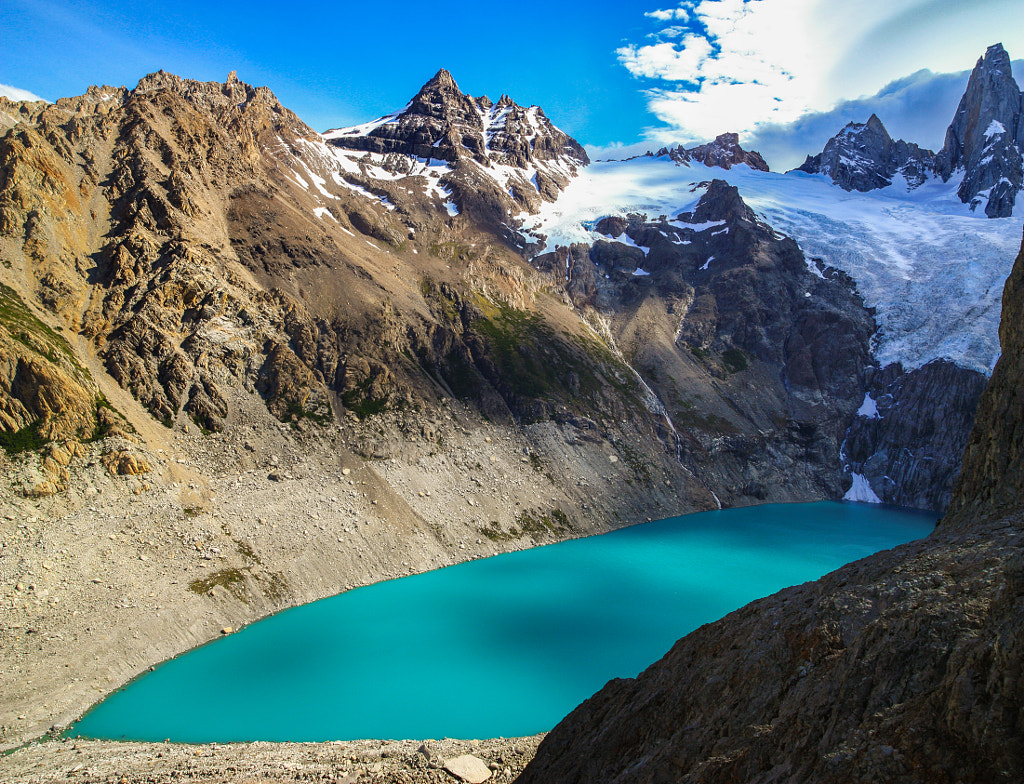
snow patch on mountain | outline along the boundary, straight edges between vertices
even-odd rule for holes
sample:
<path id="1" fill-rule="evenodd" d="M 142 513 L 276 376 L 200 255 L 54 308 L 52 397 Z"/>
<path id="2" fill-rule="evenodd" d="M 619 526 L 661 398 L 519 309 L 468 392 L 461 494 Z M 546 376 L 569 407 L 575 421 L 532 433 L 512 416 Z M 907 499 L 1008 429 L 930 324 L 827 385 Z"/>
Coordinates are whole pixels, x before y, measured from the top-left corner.
<path id="1" fill-rule="evenodd" d="M 850 488 L 843 497 L 843 500 L 848 501 L 866 503 L 881 504 L 882 501 L 872 488 L 868 479 L 859 473 L 852 472 L 852 484 Z"/>
<path id="2" fill-rule="evenodd" d="M 699 184 L 717 178 L 738 187 L 742 198 L 770 225 L 794 238 L 809 258 L 815 257 L 851 275 L 869 307 L 877 308 L 876 358 L 883 364 L 899 361 L 909 370 L 943 357 L 966 367 L 990 373 L 999 354 L 998 331 L 1002 288 L 1018 250 L 1024 220 L 1020 217 L 990 219 L 959 201 L 956 176 L 947 183 L 931 176 L 910 192 L 904 177 L 897 175 L 890 186 L 865 193 L 841 190 L 823 175 L 766 173 L 741 165 L 725 170 L 693 162 L 683 168 L 668 159 L 645 157 L 624 161 L 595 162 L 580 171 L 555 202 L 542 204 L 538 215 L 519 215 L 523 232 L 541 241 L 543 253 L 560 245 L 594 242 L 604 236 L 591 229 L 601 217 L 634 213 L 673 218 L 694 209 L 705 189 Z"/>
<path id="3" fill-rule="evenodd" d="M 866 393 L 862 404 L 856 413 L 858 415 L 870 419 L 878 419 L 880 416 L 877 406 L 877 402 L 870 396 L 872 395 Z"/>

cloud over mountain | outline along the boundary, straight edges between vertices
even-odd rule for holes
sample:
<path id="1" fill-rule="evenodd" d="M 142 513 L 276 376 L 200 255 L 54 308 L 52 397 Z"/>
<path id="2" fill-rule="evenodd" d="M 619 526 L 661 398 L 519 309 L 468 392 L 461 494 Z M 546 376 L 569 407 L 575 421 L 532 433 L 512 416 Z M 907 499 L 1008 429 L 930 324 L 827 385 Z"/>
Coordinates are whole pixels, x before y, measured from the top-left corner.
<path id="1" fill-rule="evenodd" d="M 946 0 L 890 0 L 843 6 L 821 0 L 688 0 L 677 7 L 646 12 L 646 17 L 661 26 L 641 41 L 628 43 L 615 51 L 620 63 L 639 81 L 650 111 L 665 125 L 649 135 L 659 140 L 704 141 L 726 130 L 747 134 L 846 109 L 874 92 L 896 105 L 902 97 L 923 95 L 913 88 L 922 80 L 921 67 L 936 73 L 964 70 L 995 34 L 1012 53 L 1024 47 L 1022 35 L 1004 24 L 1014 8 L 1005 0 L 983 0 L 968 7 L 953 6 Z M 953 45 L 935 46 L 937 29 L 953 33 Z M 904 81 L 892 82 L 893 73 L 914 73 Z"/>
<path id="2" fill-rule="evenodd" d="M 4 84 L 0 84 L 0 95 L 14 101 L 39 101 L 44 99 L 27 90 Z"/>

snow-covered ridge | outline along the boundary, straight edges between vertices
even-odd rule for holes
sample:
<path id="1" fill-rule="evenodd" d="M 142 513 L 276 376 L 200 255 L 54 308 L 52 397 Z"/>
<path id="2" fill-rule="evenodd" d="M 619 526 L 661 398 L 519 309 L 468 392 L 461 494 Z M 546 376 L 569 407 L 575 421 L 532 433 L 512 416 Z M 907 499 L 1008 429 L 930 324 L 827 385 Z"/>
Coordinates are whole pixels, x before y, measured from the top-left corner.
<path id="1" fill-rule="evenodd" d="M 824 176 L 798 172 L 783 174 L 756 171 L 743 164 L 726 171 L 694 162 L 686 169 L 665 158 L 640 157 L 627 161 L 597 162 L 582 170 L 554 203 L 544 203 L 536 216 L 520 215 L 523 232 L 545 238 L 546 249 L 608 238 L 591 229 L 601 217 L 639 213 L 672 218 L 694 209 L 704 190 L 697 184 L 718 178 L 738 187 L 741 197 L 770 225 L 794 238 L 808 257 L 816 257 L 852 276 L 868 306 L 877 308 L 876 358 L 883 364 L 899 361 L 909 370 L 941 357 L 989 374 L 999 354 L 998 329 L 1002 288 L 1019 248 L 1023 221 L 1020 217 L 990 219 L 961 202 L 956 193 L 960 181 L 929 178 L 913 191 L 898 174 L 890 186 L 865 193 L 843 191 Z"/>

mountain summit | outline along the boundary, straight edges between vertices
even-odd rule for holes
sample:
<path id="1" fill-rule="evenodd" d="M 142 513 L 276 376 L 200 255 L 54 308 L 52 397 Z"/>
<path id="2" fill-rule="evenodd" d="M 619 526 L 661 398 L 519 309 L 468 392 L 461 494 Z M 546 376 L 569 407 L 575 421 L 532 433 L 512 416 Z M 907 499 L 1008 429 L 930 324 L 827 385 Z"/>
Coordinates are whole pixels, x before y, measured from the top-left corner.
<path id="1" fill-rule="evenodd" d="M 947 131 L 944 146 L 936 157 L 936 172 L 947 182 L 956 171 L 963 171 L 964 177 L 958 192 L 960 199 L 974 208 L 981 206 L 988 217 L 1006 217 L 1011 215 L 1017 194 L 1024 184 L 1021 152 L 1024 147 L 1024 97 L 1012 75 L 1010 57 L 1000 44 L 994 44 L 977 62 L 953 120 Z"/>
<path id="2" fill-rule="evenodd" d="M 522 241 L 507 228 L 510 214 L 536 213 L 543 201 L 553 202 L 583 166 L 591 162 L 582 146 L 552 124 L 539 106 L 522 107 L 504 94 L 496 104 L 485 96 L 474 98 L 463 93 L 448 70 L 441 69 L 424 85 L 402 110 L 365 124 L 324 132 L 323 139 L 342 154 L 350 157 L 372 181 L 422 175 L 427 167 L 454 211 L 471 216 L 476 223 L 502 227 L 506 242 L 519 247 Z M 370 153 L 370 157 L 352 156 L 350 151 Z M 373 172 L 371 163 L 381 171 Z"/>
<path id="3" fill-rule="evenodd" d="M 850 123 L 838 134 L 828 141 L 822 153 L 809 157 L 797 170 L 813 174 L 821 173 L 831 177 L 843 189 L 864 192 L 891 185 L 894 177 L 899 173 L 905 177 L 910 188 L 918 187 L 926 178 L 933 165 L 934 153 L 902 140 L 893 140 L 878 117 L 873 113 L 866 123 Z"/>
<path id="4" fill-rule="evenodd" d="M 403 110 L 363 125 L 328 131 L 323 135 L 332 145 L 342 148 L 386 154 L 397 153 L 452 163 L 469 157 L 485 166 L 492 162 L 524 169 L 536 161 L 564 160 L 576 166 L 588 165 L 590 159 L 580 144 L 554 126 L 538 106 L 522 107 L 504 95 L 496 104 L 485 96 L 474 98 L 462 93 L 450 72 L 441 68 L 418 92 Z"/>
<path id="5" fill-rule="evenodd" d="M 675 149 L 662 148 L 656 153 L 656 157 L 668 156 L 677 163 L 688 165 L 690 161 L 696 161 L 709 166 L 715 166 L 728 170 L 734 165 L 747 164 L 752 170 L 769 171 L 768 165 L 758 152 L 745 150 L 740 146 L 738 133 L 725 133 L 717 136 L 713 142 L 689 148 L 678 145 Z"/>

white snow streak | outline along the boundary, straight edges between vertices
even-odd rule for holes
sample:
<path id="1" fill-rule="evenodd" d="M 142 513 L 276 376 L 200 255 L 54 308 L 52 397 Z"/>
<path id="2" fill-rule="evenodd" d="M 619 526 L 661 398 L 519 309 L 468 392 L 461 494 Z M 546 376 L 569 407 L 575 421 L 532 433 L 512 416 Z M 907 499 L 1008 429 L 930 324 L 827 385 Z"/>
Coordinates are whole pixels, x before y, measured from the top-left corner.
<path id="1" fill-rule="evenodd" d="M 876 402 L 870 395 L 866 393 L 861 406 L 856 413 L 859 416 L 871 419 L 876 419 L 880 418 Z"/>
<path id="2" fill-rule="evenodd" d="M 852 484 L 850 488 L 843 497 L 843 500 L 848 501 L 878 504 L 883 502 L 872 489 L 869 482 L 866 477 L 853 471 L 852 476 Z"/>

